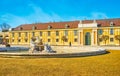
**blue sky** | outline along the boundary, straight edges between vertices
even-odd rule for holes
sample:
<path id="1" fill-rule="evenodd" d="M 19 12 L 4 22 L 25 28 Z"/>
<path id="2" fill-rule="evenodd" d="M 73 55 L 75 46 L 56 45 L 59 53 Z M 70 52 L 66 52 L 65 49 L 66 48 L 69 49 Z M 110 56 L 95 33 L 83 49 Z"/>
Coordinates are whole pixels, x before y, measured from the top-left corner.
<path id="1" fill-rule="evenodd" d="M 38 22 L 51 22 L 56 21 L 54 22 L 65 21 L 79 20 L 90 19 L 97 19 L 114 18 L 120 18 L 120 0 L 0 0 L 0 24 L 4 22 L 8 23 L 9 24 L 13 27 L 15 27 L 21 24 L 35 23 Z"/>

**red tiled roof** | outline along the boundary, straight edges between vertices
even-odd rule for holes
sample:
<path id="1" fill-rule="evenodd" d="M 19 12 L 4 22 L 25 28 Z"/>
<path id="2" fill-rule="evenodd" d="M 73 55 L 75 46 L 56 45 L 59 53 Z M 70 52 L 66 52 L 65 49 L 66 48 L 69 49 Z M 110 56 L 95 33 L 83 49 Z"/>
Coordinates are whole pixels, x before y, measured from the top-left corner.
<path id="1" fill-rule="evenodd" d="M 78 28 L 79 21 L 72 21 L 68 22 L 57 22 L 43 23 L 31 24 L 27 24 L 21 25 L 15 28 L 14 31 L 20 30 L 20 28 L 23 30 L 32 30 L 32 27 L 35 26 L 36 28 L 36 30 L 43 30 L 48 29 L 48 26 L 51 26 L 51 29 L 64 29 L 66 24 L 70 27 L 68 28 L 72 28 L 70 29 L 74 28 Z M 110 22 L 113 22 L 114 24 L 114 26 L 120 26 L 120 18 L 116 19 L 105 19 L 97 20 L 95 21 L 99 24 L 97 25 L 101 25 L 98 27 L 109 27 L 110 26 Z M 84 20 L 83 19 L 82 24 L 93 23 L 93 20 Z"/>
<path id="2" fill-rule="evenodd" d="M 96 22 L 99 23 L 97 24 L 101 26 L 99 27 L 109 27 L 110 26 L 110 22 L 113 22 L 114 24 L 114 26 L 120 26 L 120 18 L 116 19 L 106 19 L 96 20 Z M 89 23 L 93 23 L 93 20 L 85 20 L 81 22 L 84 24 Z"/>
<path id="3" fill-rule="evenodd" d="M 14 29 L 15 31 L 20 30 L 20 28 L 23 30 L 32 30 L 33 25 L 35 28 L 36 26 L 36 30 L 43 30 L 48 29 L 48 26 L 51 26 L 51 29 L 64 29 L 66 24 L 67 26 L 68 24 L 69 28 L 77 28 L 78 26 L 79 21 L 72 21 L 70 22 L 55 22 L 45 23 L 31 24 L 27 24 L 21 25 L 19 26 Z"/>

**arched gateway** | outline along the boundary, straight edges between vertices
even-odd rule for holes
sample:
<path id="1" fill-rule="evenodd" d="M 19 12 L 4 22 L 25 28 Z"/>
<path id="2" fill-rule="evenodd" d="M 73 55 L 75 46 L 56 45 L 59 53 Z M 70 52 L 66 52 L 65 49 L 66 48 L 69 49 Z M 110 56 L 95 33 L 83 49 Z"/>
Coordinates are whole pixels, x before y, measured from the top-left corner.
<path id="1" fill-rule="evenodd" d="M 90 32 L 86 32 L 85 37 L 85 45 L 91 45 L 91 37 Z"/>

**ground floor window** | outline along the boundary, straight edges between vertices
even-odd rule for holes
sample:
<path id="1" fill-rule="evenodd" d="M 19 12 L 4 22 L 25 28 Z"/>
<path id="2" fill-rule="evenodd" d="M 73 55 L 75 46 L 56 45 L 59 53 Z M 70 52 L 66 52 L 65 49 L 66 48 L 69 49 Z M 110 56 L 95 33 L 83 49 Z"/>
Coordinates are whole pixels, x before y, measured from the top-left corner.
<path id="1" fill-rule="evenodd" d="M 27 38 L 26 40 L 25 38 L 25 42 L 28 42 Z"/>
<path id="2" fill-rule="evenodd" d="M 115 40 L 112 38 L 110 38 L 110 42 L 113 42 Z"/>
<path id="3" fill-rule="evenodd" d="M 56 39 L 56 42 L 59 42 L 59 39 Z"/>
<path id="4" fill-rule="evenodd" d="M 18 42 L 21 42 L 20 38 L 19 40 L 18 38 Z"/>
<path id="5" fill-rule="evenodd" d="M 49 42 L 52 40 L 48 39 L 48 43 Z"/>
<path id="6" fill-rule="evenodd" d="M 14 42 L 14 39 L 12 39 L 12 42 Z"/>
<path id="7" fill-rule="evenodd" d="M 102 38 L 99 38 L 99 42 L 102 42 Z"/>
<path id="8" fill-rule="evenodd" d="M 74 42 L 77 42 L 79 40 L 76 38 L 75 37 Z"/>
<path id="9" fill-rule="evenodd" d="M 65 42 L 68 42 L 68 39 L 66 37 Z"/>

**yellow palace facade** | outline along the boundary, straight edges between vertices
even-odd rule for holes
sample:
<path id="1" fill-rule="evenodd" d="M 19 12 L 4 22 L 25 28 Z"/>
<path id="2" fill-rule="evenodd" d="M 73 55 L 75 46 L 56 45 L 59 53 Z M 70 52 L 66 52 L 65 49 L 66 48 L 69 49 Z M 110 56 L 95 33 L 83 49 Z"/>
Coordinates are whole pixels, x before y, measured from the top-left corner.
<path id="1" fill-rule="evenodd" d="M 85 45 L 95 46 L 102 45 L 119 45 L 120 43 L 120 19 L 105 19 L 101 20 L 82 20 L 78 21 L 60 22 L 56 22 L 44 23 L 28 24 L 24 24 L 17 27 L 8 32 L 8 37 L 3 37 L 10 43 L 8 44 L 19 45 L 24 45 L 24 44 L 28 45 L 30 44 L 30 40 L 33 39 L 39 38 L 44 44 L 57 45 L 69 45 L 71 42 L 71 45 L 75 46 L 78 45 L 84 46 Z"/>

